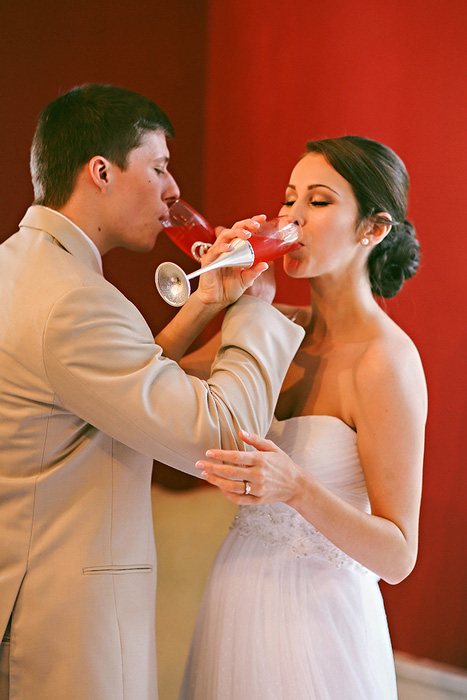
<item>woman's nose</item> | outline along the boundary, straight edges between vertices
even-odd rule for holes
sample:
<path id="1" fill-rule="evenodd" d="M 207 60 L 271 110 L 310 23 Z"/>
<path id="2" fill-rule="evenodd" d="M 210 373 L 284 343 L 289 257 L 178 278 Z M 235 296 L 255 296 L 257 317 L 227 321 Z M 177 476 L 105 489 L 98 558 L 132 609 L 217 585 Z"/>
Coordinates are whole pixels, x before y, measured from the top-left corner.
<path id="1" fill-rule="evenodd" d="M 289 211 L 289 215 L 291 220 L 303 226 L 304 226 L 306 222 L 306 218 L 304 210 L 300 202 L 296 201 L 292 206 Z"/>

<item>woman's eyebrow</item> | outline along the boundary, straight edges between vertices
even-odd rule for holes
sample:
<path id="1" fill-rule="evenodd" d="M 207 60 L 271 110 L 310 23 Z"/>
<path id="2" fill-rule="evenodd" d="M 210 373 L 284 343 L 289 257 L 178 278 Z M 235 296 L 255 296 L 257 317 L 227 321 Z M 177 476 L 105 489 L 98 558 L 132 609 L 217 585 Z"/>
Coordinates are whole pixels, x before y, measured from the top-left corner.
<path id="1" fill-rule="evenodd" d="M 338 196 L 340 196 L 339 193 L 332 188 L 327 185 L 319 183 L 315 183 L 317 184 L 313 184 L 309 185 L 307 189 L 310 190 L 321 187 L 328 189 L 333 192 Z M 295 191 L 296 187 L 292 184 L 288 184 L 286 189 L 291 189 Z"/>

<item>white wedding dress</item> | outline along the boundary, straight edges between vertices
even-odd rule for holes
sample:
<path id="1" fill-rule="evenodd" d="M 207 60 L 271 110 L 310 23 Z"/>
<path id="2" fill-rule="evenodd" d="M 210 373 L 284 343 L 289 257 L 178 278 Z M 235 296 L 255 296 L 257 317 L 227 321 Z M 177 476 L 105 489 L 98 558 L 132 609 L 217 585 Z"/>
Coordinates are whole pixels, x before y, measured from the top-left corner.
<path id="1" fill-rule="evenodd" d="M 212 567 L 197 622 L 179 700 L 394 700 L 397 696 L 393 657 L 384 609 L 377 576 L 343 553 L 294 510 L 284 503 L 244 507 L 240 508 Z M 337 417 L 314 415 L 273 422 L 268 437 L 336 494 L 360 509 L 369 512 L 370 508 L 365 482 L 357 451 L 356 433 Z"/>

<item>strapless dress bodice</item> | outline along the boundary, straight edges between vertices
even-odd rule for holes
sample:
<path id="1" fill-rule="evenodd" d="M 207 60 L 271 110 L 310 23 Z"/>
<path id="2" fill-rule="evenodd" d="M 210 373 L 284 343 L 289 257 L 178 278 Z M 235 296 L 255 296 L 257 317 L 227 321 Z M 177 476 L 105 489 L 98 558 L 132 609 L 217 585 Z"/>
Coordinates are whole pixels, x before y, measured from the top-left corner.
<path id="1" fill-rule="evenodd" d="M 366 512 L 370 512 L 370 506 L 365 480 L 358 453 L 356 432 L 339 418 L 323 415 L 310 415 L 296 417 L 281 421 L 274 419 L 267 436 L 299 465 L 308 471 L 334 493 L 354 506 Z M 240 535 L 257 538 L 265 547 L 288 547 L 296 557 L 316 556 L 326 559 L 337 567 L 350 566 L 367 571 L 345 554 L 294 509 L 283 503 L 240 506 L 230 529 Z"/>

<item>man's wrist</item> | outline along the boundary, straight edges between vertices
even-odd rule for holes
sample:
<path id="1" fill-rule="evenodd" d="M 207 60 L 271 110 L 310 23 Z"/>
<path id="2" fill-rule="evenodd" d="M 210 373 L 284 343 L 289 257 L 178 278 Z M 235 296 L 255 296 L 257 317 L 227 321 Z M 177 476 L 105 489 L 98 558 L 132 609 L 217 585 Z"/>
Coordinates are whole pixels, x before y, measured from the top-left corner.
<path id="1" fill-rule="evenodd" d="M 215 302 L 208 303 L 204 302 L 197 289 L 188 299 L 187 304 L 192 305 L 192 313 L 196 314 L 201 319 L 208 318 L 210 321 L 214 318 L 230 304 L 224 303 L 213 303 Z"/>

